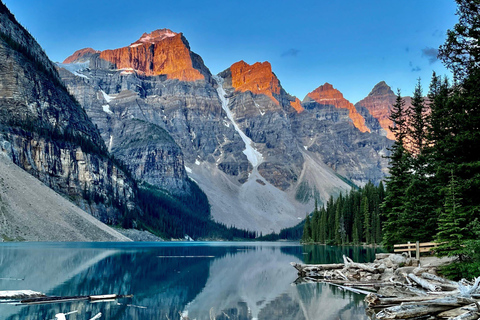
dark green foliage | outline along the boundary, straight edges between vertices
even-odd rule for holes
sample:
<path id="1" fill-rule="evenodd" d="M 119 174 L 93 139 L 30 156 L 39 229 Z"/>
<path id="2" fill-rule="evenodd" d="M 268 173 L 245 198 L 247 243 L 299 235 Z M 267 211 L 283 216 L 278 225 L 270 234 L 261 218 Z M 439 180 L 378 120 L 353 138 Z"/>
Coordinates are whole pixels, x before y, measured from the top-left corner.
<path id="1" fill-rule="evenodd" d="M 409 167 L 410 172 L 408 184 L 405 190 L 406 199 L 403 208 L 402 230 L 404 239 L 423 242 L 431 241 L 435 235 L 436 231 L 436 223 L 437 217 L 435 213 L 437 202 L 433 189 L 435 185 L 433 172 L 428 170 L 432 167 L 427 165 L 429 160 L 427 148 L 428 144 L 427 137 L 427 111 L 420 82 L 419 80 L 415 88 L 411 105 L 408 112 L 408 132 L 409 142 L 408 149 L 410 150 Z M 418 227 L 421 224 L 422 228 Z"/>
<path id="2" fill-rule="evenodd" d="M 444 44 L 440 47 L 439 56 L 446 66 L 453 72 L 456 79 L 462 81 L 471 75 L 472 70 L 478 70 L 480 67 L 480 49 L 479 45 L 480 33 L 480 4 L 478 0 L 456 0 L 457 6 L 457 14 L 459 21 L 452 29 L 447 31 L 447 38 Z"/>
<path id="3" fill-rule="evenodd" d="M 379 243 L 382 237 L 381 228 L 380 206 L 383 200 L 385 193 L 382 184 L 375 186 L 369 182 L 365 187 L 357 189 L 353 189 L 345 195 L 341 195 L 335 200 L 331 197 L 326 206 L 319 209 L 316 206 L 311 218 L 307 216 L 303 229 L 302 242 L 306 243 L 310 242 L 341 245 L 351 243 L 357 244 L 362 243 L 372 244 Z"/>
<path id="4" fill-rule="evenodd" d="M 430 240 L 432 229 L 436 231 L 435 239 L 442 243 L 437 252 L 440 255 L 454 256 L 458 261 L 442 270 L 449 277 L 464 277 L 469 278 L 480 275 L 480 227 L 477 219 L 480 213 L 480 157 L 477 148 L 480 144 L 480 0 L 456 0 L 458 6 L 457 13 L 459 20 L 453 30 L 449 30 L 445 44 L 440 48 L 439 56 L 445 64 L 454 74 L 454 85 L 434 74 L 430 86 L 429 98 L 430 116 L 423 118 L 421 111 L 421 100 L 418 95 L 414 95 L 412 113 L 408 126 L 412 137 L 413 151 L 406 165 L 400 161 L 400 152 L 393 152 L 390 159 L 391 177 L 387 183 L 387 193 L 384 206 L 386 214 L 385 231 L 385 242 L 390 245 L 397 242 Z M 410 170 L 410 174 L 406 180 L 400 180 L 401 173 Z M 400 147 L 405 140 L 396 135 L 397 140 L 394 146 Z"/>
<path id="5" fill-rule="evenodd" d="M 393 106 L 390 118 L 394 125 L 389 129 L 394 133 L 396 140 L 390 149 L 389 164 L 389 171 L 390 175 L 386 180 L 386 190 L 385 199 L 382 204 L 382 208 L 384 216 L 383 235 L 384 244 L 389 247 L 396 243 L 402 243 L 405 239 L 405 235 L 400 233 L 403 227 L 401 223 L 404 213 L 404 205 L 406 201 L 405 189 L 408 184 L 409 178 L 409 166 L 411 154 L 405 148 L 405 142 L 407 131 L 405 103 L 401 96 L 400 90 L 398 90 L 396 102 Z"/>
<path id="6" fill-rule="evenodd" d="M 233 227 L 228 227 L 219 223 L 214 222 L 209 215 L 210 210 L 201 212 L 204 208 L 204 204 L 200 202 L 200 212 L 196 210 L 198 203 L 186 203 L 179 199 L 156 187 L 145 184 L 138 189 L 138 194 L 137 198 L 139 206 L 143 213 L 138 219 L 140 226 L 164 238 L 183 238 L 186 234 L 194 239 L 223 239 L 227 240 L 244 239 L 256 239 L 256 233 L 252 231 L 243 230 Z M 202 198 L 201 194 L 192 195 L 193 198 Z M 198 188 L 197 192 L 204 193 Z"/>
<path id="7" fill-rule="evenodd" d="M 445 276 L 452 279 L 457 280 L 464 278 L 469 279 L 480 276 L 480 223 L 477 218 L 466 226 L 470 232 L 474 234 L 474 237 L 468 240 L 463 241 L 459 254 L 460 259 L 457 261 L 451 264 L 441 268 L 441 273 Z"/>
<path id="8" fill-rule="evenodd" d="M 302 242 L 306 243 L 311 242 L 313 241 L 312 232 L 312 225 L 310 219 L 310 215 L 307 215 L 304 226 L 302 238 Z"/>

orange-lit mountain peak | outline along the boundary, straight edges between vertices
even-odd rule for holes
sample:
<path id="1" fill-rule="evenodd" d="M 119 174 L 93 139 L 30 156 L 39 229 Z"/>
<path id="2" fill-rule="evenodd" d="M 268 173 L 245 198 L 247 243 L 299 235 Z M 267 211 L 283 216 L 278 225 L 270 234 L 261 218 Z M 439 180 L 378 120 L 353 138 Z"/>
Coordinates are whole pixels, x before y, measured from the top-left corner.
<path id="1" fill-rule="evenodd" d="M 304 111 L 304 109 L 302 105 L 301 104 L 300 100 L 297 98 L 295 98 L 295 101 L 290 101 L 291 108 L 292 107 L 298 112 L 296 113 L 300 113 Z"/>
<path id="2" fill-rule="evenodd" d="M 100 52 L 91 48 L 86 48 L 75 51 L 71 56 L 70 56 L 66 58 L 63 62 L 63 64 L 67 64 L 77 62 L 82 60 L 82 58 L 86 58 L 92 55 L 93 54 Z"/>
<path id="3" fill-rule="evenodd" d="M 109 61 L 114 64 L 117 69 L 132 68 L 143 73 L 148 76 L 161 75 L 166 75 L 168 79 L 177 79 L 183 81 L 192 81 L 201 80 L 205 78 L 199 70 L 194 68 L 188 44 L 181 33 L 175 33 L 168 29 L 161 29 L 148 33 L 144 33 L 138 40 L 127 47 L 117 49 L 101 51 L 100 58 Z"/>
<path id="4" fill-rule="evenodd" d="M 393 126 L 393 122 L 389 118 L 391 110 L 391 106 L 395 103 L 396 97 L 395 93 L 391 89 L 384 81 L 377 83 L 367 97 L 357 103 L 357 105 L 365 107 L 369 111 L 372 116 L 378 120 L 380 125 L 387 133 L 387 139 L 395 140 L 394 134 L 390 131 L 390 126 Z"/>
<path id="5" fill-rule="evenodd" d="M 354 105 L 344 98 L 342 93 L 338 90 L 334 88 L 330 83 L 326 83 L 313 91 L 308 94 L 308 98 L 309 97 L 321 105 L 331 105 L 337 108 L 343 108 L 349 110 L 349 116 L 353 122 L 354 126 L 362 132 L 370 132 L 370 130 L 365 124 L 365 119 L 357 111 Z"/>
<path id="6" fill-rule="evenodd" d="M 252 65 L 250 65 L 243 61 L 236 62 L 230 68 L 232 76 L 232 85 L 236 91 L 244 92 L 249 91 L 255 94 L 263 94 L 269 96 L 278 106 L 279 102 L 273 95 L 274 94 L 279 95 L 281 90 L 279 81 L 272 71 L 271 64 L 267 61 L 262 63 L 258 62 Z"/>
<path id="7" fill-rule="evenodd" d="M 145 43 L 152 44 L 159 42 L 167 38 L 170 38 L 175 36 L 179 34 L 165 28 L 166 29 L 161 29 L 155 30 L 150 33 L 144 33 L 140 38 L 140 39 L 131 44 L 130 47 L 133 47 L 141 45 Z"/>

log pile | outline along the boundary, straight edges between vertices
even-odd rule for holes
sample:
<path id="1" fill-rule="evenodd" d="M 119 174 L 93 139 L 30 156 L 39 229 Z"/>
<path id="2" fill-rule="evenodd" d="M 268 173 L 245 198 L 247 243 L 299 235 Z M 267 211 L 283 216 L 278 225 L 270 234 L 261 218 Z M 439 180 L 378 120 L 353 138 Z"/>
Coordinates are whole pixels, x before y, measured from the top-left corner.
<path id="1" fill-rule="evenodd" d="M 435 267 L 421 267 L 418 260 L 409 258 L 404 255 L 384 254 L 377 254 L 377 258 L 374 263 L 356 263 L 347 257 L 343 256 L 344 264 L 338 264 L 310 265 L 291 263 L 298 271 L 299 277 L 296 282 L 326 282 L 350 291 L 366 295 L 365 301 L 368 305 L 367 313 L 371 318 L 380 320 L 387 319 L 450 319 L 455 320 L 480 319 L 480 277 L 471 282 L 464 279 L 458 282 L 451 281 L 438 276 Z"/>

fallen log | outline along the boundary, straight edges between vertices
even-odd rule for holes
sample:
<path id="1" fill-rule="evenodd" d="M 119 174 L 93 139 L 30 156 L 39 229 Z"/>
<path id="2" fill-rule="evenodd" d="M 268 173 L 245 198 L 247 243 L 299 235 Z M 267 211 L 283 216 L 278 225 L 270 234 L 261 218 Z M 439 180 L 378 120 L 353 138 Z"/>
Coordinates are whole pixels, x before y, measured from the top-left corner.
<path id="1" fill-rule="evenodd" d="M 431 300 L 420 301 L 420 302 L 415 301 L 405 302 L 401 304 L 404 305 L 427 305 L 444 306 L 448 306 L 452 308 L 454 308 L 468 305 L 469 304 L 476 303 L 474 299 L 467 298 L 455 296 L 445 296 L 447 297 L 443 297 Z"/>
<path id="2" fill-rule="evenodd" d="M 408 279 L 409 278 L 415 282 L 423 288 L 427 290 L 435 292 L 436 291 L 440 291 L 441 289 L 440 287 L 433 284 L 428 281 L 428 280 L 420 278 L 412 273 L 411 273 L 409 274 L 408 275 Z"/>
<path id="3" fill-rule="evenodd" d="M 385 309 L 381 311 L 376 314 L 376 319 L 381 320 L 399 319 L 403 319 L 416 318 L 433 314 L 443 311 L 447 310 L 452 307 L 446 306 L 441 306 L 407 305 L 400 305 L 398 306 L 390 307 Z"/>
<path id="4" fill-rule="evenodd" d="M 454 281 L 449 280 L 435 275 L 430 273 L 423 273 L 422 272 L 421 277 L 430 280 L 437 281 L 437 282 L 450 285 L 455 286 L 458 288 L 458 283 Z"/>
<path id="5" fill-rule="evenodd" d="M 305 274 L 308 272 L 316 272 L 325 270 L 342 269 L 344 266 L 344 264 L 318 264 L 314 265 L 300 264 L 293 262 L 289 263 L 297 270 L 299 274 Z"/>
<path id="6" fill-rule="evenodd" d="M 442 312 L 437 315 L 438 318 L 445 319 L 449 319 L 457 317 L 466 313 L 470 311 L 474 311 L 478 309 L 476 303 L 469 305 L 452 309 Z"/>
<path id="7" fill-rule="evenodd" d="M 365 264 L 353 262 L 353 260 L 343 255 L 344 264 L 346 268 L 354 268 L 359 269 L 372 273 L 379 273 L 380 271 L 379 269 Z"/>
<path id="8" fill-rule="evenodd" d="M 409 297 L 395 298 L 389 297 L 383 298 L 374 293 L 370 293 L 365 299 L 369 307 L 387 305 L 398 305 L 402 303 L 411 302 L 421 302 L 438 299 L 438 297 L 434 296 Z"/>
<path id="9" fill-rule="evenodd" d="M 40 304 L 59 303 L 87 300 L 94 302 L 105 300 L 108 300 L 124 298 L 130 298 L 134 295 L 122 295 L 110 294 L 108 295 L 103 295 L 81 296 L 77 296 L 55 297 L 45 297 L 26 299 L 20 301 L 19 304 L 24 305 L 36 305 Z"/>
<path id="10" fill-rule="evenodd" d="M 46 295 L 40 292 L 38 292 L 30 290 L 10 290 L 8 291 L 0 291 L 0 299 L 20 299 L 29 298 L 42 297 L 46 297 Z"/>
<path id="11" fill-rule="evenodd" d="M 449 320 L 475 320 L 480 318 L 479 314 L 478 313 L 473 311 L 469 311 L 469 312 L 463 314 L 452 318 L 449 318 Z"/>

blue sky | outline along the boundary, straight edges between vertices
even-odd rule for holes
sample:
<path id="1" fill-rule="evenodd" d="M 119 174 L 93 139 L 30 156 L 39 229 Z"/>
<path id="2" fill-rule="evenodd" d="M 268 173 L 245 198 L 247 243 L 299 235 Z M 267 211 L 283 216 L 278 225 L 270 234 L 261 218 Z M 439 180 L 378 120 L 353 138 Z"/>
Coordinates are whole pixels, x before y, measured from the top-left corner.
<path id="1" fill-rule="evenodd" d="M 286 91 L 296 96 L 302 100 L 307 93 L 328 81 L 338 89 L 354 104 L 367 95 L 377 82 L 384 80 L 395 90 L 399 87 L 404 95 L 410 95 L 419 76 L 426 91 L 433 70 L 440 74 L 448 74 L 440 62 L 431 57 L 435 49 L 444 42 L 446 30 L 453 27 L 457 20 L 455 14 L 456 6 L 454 0 L 408 0 L 296 1 L 226 0 L 222 1 L 198 0 L 153 1 L 149 0 L 118 0 L 114 1 L 92 0 L 73 1 L 57 0 L 3 0 L 19 21 L 31 32 L 53 61 L 62 61 L 76 50 L 87 47 L 102 50 L 126 46 L 138 39 L 142 33 L 164 28 L 183 33 L 189 42 L 192 50 L 201 55 L 210 71 L 215 74 L 227 68 L 236 61 L 243 60 L 250 64 L 260 61 L 269 61 Z"/>

